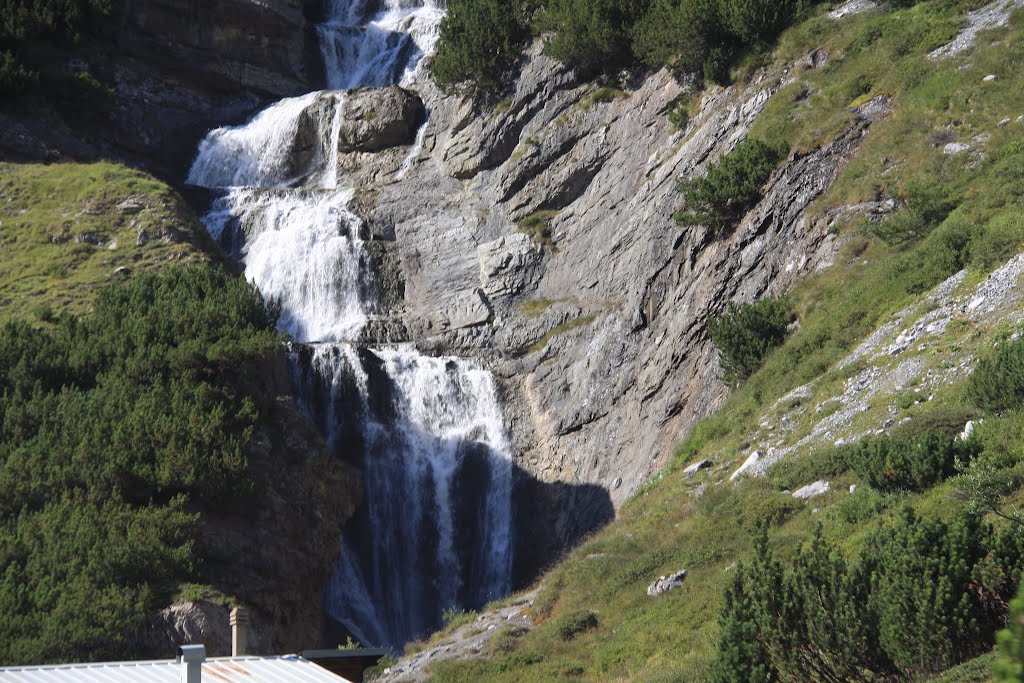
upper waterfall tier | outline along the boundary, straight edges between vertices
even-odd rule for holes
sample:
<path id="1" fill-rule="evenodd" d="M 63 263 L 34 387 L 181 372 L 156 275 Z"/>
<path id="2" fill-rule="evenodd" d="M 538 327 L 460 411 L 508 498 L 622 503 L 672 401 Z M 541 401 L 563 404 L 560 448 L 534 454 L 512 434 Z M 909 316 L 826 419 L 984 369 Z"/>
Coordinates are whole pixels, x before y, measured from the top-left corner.
<path id="1" fill-rule="evenodd" d="M 446 0 L 329 0 L 328 20 L 319 26 L 321 49 L 323 55 L 328 87 L 336 90 L 370 86 L 409 85 L 416 80 L 422 58 L 432 52 L 438 39 L 440 23 L 445 13 Z"/>

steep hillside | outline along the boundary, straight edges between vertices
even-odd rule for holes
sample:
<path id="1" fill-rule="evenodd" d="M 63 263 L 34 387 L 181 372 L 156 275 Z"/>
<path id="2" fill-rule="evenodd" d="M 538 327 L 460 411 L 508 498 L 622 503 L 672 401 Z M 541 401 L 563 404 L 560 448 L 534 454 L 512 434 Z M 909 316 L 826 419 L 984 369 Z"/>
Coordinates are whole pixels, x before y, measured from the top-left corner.
<path id="1" fill-rule="evenodd" d="M 0 555 L 4 569 L 0 584 L 0 661 L 4 664 L 167 655 L 175 645 L 201 632 L 212 653 L 228 652 L 228 607 L 244 603 L 253 610 L 253 646 L 256 651 L 296 650 L 319 642 L 322 617 L 319 596 L 338 554 L 337 530 L 353 514 L 361 492 L 356 471 L 326 456 L 322 439 L 294 403 L 289 364 L 263 299 L 226 265 L 190 208 L 175 190 L 144 173 L 111 163 L 35 165 L 0 162 L 0 487 Z"/>
<path id="2" fill-rule="evenodd" d="M 600 484 L 618 506 L 617 519 L 545 574 L 533 591 L 503 604 L 502 619 L 465 617 L 391 668 L 381 680 L 741 680 L 727 666 L 730 648 L 739 648 L 738 662 L 783 668 L 783 680 L 851 680 L 860 676 L 926 677 L 989 650 L 1021 567 L 1019 535 L 1001 519 L 1020 498 L 1021 402 L 1005 366 L 971 377 L 979 358 L 1014 357 L 1024 306 L 1020 300 L 1024 107 L 1020 74 L 1024 36 L 1018 4 L 935 2 L 894 9 L 858 2 L 824 12 L 784 33 L 767 65 L 739 65 L 738 84 L 687 97 L 666 72 L 615 91 L 596 91 L 533 51 L 511 92 L 489 115 L 449 114 L 451 104 L 431 102 L 432 122 L 449 115 L 463 123 L 437 129 L 424 146 L 448 174 L 466 178 L 466 202 L 483 195 L 471 218 L 454 203 L 445 207 L 446 245 L 458 242 L 463 231 L 476 234 L 479 274 L 465 267 L 466 290 L 478 285 L 495 333 L 434 312 L 448 300 L 433 275 L 445 271 L 449 286 L 459 257 L 445 255 L 440 269 L 419 250 L 405 258 L 410 316 L 442 321 L 424 327 L 428 341 L 517 357 L 495 361 L 509 385 L 527 463 L 555 479 Z M 824 604 L 827 623 L 881 623 L 851 674 L 825 675 L 856 634 L 825 629 L 806 637 L 794 616 L 789 649 L 799 654 L 807 637 L 811 661 L 781 662 L 767 622 L 742 621 L 758 611 L 757 576 L 806 571 L 804 585 L 816 581 L 805 547 L 820 527 L 823 545 L 854 568 L 901 547 L 898 564 L 916 568 L 913 552 L 939 557 L 939 546 L 912 546 L 906 528 L 929 528 L 936 538 L 983 518 L 985 523 L 954 548 L 971 555 L 959 580 L 920 566 L 915 582 L 953 580 L 953 601 L 969 593 L 988 603 L 942 636 L 921 625 L 900 631 L 921 634 L 915 646 L 888 634 L 894 619 L 939 625 L 945 617 L 895 610 L 839 615 Z M 788 143 L 793 150 L 764 187 L 761 200 L 724 236 L 671 222 L 683 199 L 676 181 L 708 167 L 745 137 Z M 728 398 L 705 325 L 730 299 L 741 302 L 785 293 L 798 321 L 785 343 Z M 967 452 L 911 477 L 900 464 L 949 453 L 968 420 L 976 425 Z M 510 233 L 500 211 L 522 223 L 524 234 L 542 217 L 549 227 L 537 242 Z M 988 658 L 982 658 L 941 680 L 988 680 Z M 399 241 L 428 231 L 426 219 L 397 217 Z M 683 571 L 681 586 L 652 598 L 655 580 Z M 561 518 L 594 514 L 584 501 L 563 502 Z M 850 596 L 835 583 L 830 599 L 838 613 Z M 902 462 L 894 454 L 914 443 L 930 443 Z M 666 114 L 682 108 L 682 129 L 673 133 Z M 873 569 L 880 587 L 895 577 L 880 565 Z M 692 432 L 680 448 L 667 445 L 684 430 Z M 890 458 L 880 471 L 871 464 L 879 451 Z M 1003 578 L 976 574 L 984 564 Z M 829 663 L 808 674 L 815 656 Z M 760 528 L 769 540 L 755 554 Z"/>

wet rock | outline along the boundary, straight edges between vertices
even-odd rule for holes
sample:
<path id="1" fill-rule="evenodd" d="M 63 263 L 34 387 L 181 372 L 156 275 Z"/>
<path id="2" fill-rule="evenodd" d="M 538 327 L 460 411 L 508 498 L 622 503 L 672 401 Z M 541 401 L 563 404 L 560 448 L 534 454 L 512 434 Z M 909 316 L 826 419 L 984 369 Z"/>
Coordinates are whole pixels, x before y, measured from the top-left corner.
<path id="1" fill-rule="evenodd" d="M 685 569 L 670 575 L 660 577 L 647 588 L 647 594 L 652 597 L 657 597 L 663 594 L 680 587 L 684 584 L 687 573 Z"/>

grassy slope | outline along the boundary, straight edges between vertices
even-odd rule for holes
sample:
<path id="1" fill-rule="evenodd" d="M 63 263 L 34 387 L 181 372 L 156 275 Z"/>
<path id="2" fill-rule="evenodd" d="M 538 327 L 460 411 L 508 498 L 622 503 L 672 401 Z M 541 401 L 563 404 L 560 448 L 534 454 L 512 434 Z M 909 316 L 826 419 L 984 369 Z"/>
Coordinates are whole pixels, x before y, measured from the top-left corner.
<path id="1" fill-rule="evenodd" d="M 171 261 L 183 262 L 208 258 L 203 252 L 214 253 L 204 229 L 198 224 L 175 191 L 146 174 L 110 163 L 37 165 L 0 163 L 0 321 L 28 317 L 45 318 L 52 312 L 83 313 L 95 293 L 114 276 L 115 269 L 151 270 Z M 183 241 L 165 241 L 158 236 L 172 229 L 179 232 Z M 120 210 L 117 205 L 134 198 L 142 210 Z M 101 247 L 74 239 L 83 235 L 94 235 L 102 241 Z M 152 239 L 144 245 L 137 245 L 139 230 L 145 230 Z"/>
<path id="2" fill-rule="evenodd" d="M 813 210 L 874 199 L 879 192 L 900 195 L 916 181 L 938 182 L 961 203 L 945 223 L 915 245 L 895 249 L 870 236 L 859 221 L 836 225 L 847 240 L 836 266 L 806 281 L 793 294 L 802 326 L 717 415 L 697 426 L 673 467 L 629 502 L 614 523 L 579 548 L 544 577 L 532 613 L 538 627 L 490 659 L 441 664 L 432 669 L 434 681 L 490 680 L 704 681 L 717 639 L 717 615 L 731 566 L 751 553 L 751 532 L 762 519 L 772 522 L 771 541 L 783 556 L 797 547 L 821 521 L 829 538 L 852 554 L 877 521 L 906 500 L 926 514 L 943 514 L 956 506 L 952 481 L 919 495 L 847 494 L 844 489 L 857 480 L 834 448 L 800 448 L 763 478 L 715 486 L 770 434 L 760 423 L 778 399 L 799 386 L 816 379 L 806 406 L 825 405 L 862 366 L 833 370 L 837 362 L 894 313 L 921 300 L 921 294 L 964 266 L 970 267 L 966 289 L 1024 243 L 1024 149 L 1008 147 L 1024 140 L 1024 123 L 998 128 L 998 122 L 1024 114 L 1024 17 L 1019 12 L 1008 27 L 983 34 L 974 50 L 945 62 L 933 62 L 924 55 L 953 38 L 967 11 L 981 4 L 932 0 L 905 11 L 862 15 L 835 22 L 820 16 L 784 34 L 774 59 L 789 64 L 819 46 L 830 55 L 826 68 L 798 73 L 796 81 L 774 98 L 753 135 L 788 138 L 795 147 L 810 148 L 830 138 L 852 114 L 847 107 L 883 94 L 892 96 L 895 112 L 876 124 L 858 156 Z M 970 414 L 960 399 L 960 385 L 953 383 L 937 390 L 933 401 L 921 403 L 896 397 L 872 408 L 848 427 L 853 434 L 877 426 L 888 416 L 925 418 L 943 412 L 954 420 Z M 999 326 L 953 326 L 939 345 L 919 355 L 927 366 L 939 369 L 987 346 Z M 560 624 L 583 609 L 597 613 L 599 627 L 565 642 L 558 634 Z M 688 568 L 686 586 L 653 601 L 644 589 L 656 576 Z M 834 493 L 804 504 L 781 492 L 822 477 L 832 480 Z M 987 680 L 987 657 L 951 671 L 943 681 Z M 791 442 L 808 433 L 822 415 L 815 410 L 794 410 Z M 680 475 L 678 467 L 698 457 L 711 459 L 722 466 L 692 480 Z M 1011 422 L 990 427 L 1015 452 L 1024 451 L 1019 425 Z M 977 151 L 954 156 L 941 153 L 946 140 L 970 142 Z M 699 483 L 709 484 L 701 496 L 692 495 Z M 1000 229 L 1001 221 L 1023 229 Z"/>

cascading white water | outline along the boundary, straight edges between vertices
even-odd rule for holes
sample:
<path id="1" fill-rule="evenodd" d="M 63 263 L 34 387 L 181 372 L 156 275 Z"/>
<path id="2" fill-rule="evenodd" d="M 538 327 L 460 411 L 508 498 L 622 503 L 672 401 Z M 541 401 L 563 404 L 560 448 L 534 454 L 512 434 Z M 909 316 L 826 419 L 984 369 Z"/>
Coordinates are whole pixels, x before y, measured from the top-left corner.
<path id="1" fill-rule="evenodd" d="M 359 237 L 360 221 L 348 208 L 352 190 L 327 192 L 305 191 L 274 191 L 246 188 L 234 188 L 216 201 L 204 220 L 211 235 L 226 246 L 242 242 L 235 255 L 245 263 L 245 276 L 257 285 L 264 296 L 281 304 L 280 326 L 297 339 L 310 342 L 356 340 L 372 311 L 367 294 L 371 288 L 364 281 L 366 271 L 363 244 Z M 229 230 L 232 239 L 225 239 Z"/>
<path id="2" fill-rule="evenodd" d="M 444 1 L 429 0 L 330 0 L 328 10 L 329 20 L 318 28 L 329 88 L 336 90 L 396 84 L 407 86 L 415 81 L 423 57 L 433 52 L 439 33 L 439 26 L 445 12 Z"/>
<path id="3" fill-rule="evenodd" d="M 354 190 L 340 189 L 337 169 L 343 93 L 316 93 L 279 102 L 243 125 L 215 130 L 201 143 L 188 182 L 221 192 L 204 220 L 211 235 L 245 264 L 245 274 L 267 298 L 281 302 L 281 327 L 306 345 L 292 345 L 293 370 L 300 404 L 322 430 L 333 453 L 359 458 L 365 472 L 365 504 L 342 534 L 342 555 L 325 593 L 325 610 L 365 645 L 398 646 L 438 626 L 446 608 L 474 608 L 511 590 L 511 512 L 512 460 L 493 377 L 478 365 L 456 358 L 427 358 L 411 348 L 374 349 L 354 346 L 375 308 L 360 220 L 347 208 Z M 318 28 L 330 87 L 338 89 L 415 82 L 422 57 L 433 49 L 444 10 L 440 0 L 332 0 L 328 21 Z M 398 177 L 407 173 L 421 148 L 425 126 Z"/>

